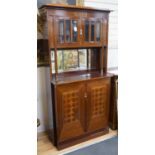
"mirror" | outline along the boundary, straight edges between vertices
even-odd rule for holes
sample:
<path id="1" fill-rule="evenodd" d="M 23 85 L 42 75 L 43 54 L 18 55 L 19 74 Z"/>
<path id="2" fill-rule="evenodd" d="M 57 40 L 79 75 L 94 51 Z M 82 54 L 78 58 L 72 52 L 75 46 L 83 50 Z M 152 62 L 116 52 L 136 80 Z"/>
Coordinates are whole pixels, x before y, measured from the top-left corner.
<path id="1" fill-rule="evenodd" d="M 66 50 L 57 50 L 57 61 L 58 73 L 68 72 L 73 71 L 78 71 L 87 70 L 98 69 L 99 62 L 97 60 L 99 59 L 100 53 L 98 50 L 94 49 L 68 49 Z M 54 51 L 51 52 L 51 57 L 52 73 L 55 73 L 55 60 Z"/>

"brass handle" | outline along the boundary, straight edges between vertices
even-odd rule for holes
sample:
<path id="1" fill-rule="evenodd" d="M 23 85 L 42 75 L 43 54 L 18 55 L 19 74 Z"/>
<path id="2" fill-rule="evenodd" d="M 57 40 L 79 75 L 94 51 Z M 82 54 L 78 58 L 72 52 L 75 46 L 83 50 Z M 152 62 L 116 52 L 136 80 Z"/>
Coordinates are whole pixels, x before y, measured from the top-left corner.
<path id="1" fill-rule="evenodd" d="M 84 98 L 87 98 L 87 93 L 85 93 Z"/>

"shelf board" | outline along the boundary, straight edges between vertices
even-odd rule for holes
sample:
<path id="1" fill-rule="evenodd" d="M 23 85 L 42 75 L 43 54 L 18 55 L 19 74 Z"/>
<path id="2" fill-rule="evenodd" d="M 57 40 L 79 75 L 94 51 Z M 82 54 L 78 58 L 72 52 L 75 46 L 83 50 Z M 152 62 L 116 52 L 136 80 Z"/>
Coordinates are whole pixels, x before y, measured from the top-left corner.
<path id="1" fill-rule="evenodd" d="M 63 76 L 58 76 L 57 79 L 53 78 L 54 79 L 50 82 L 57 85 L 58 84 L 63 84 L 75 82 L 79 82 L 89 80 L 98 79 L 102 78 L 102 79 L 104 78 L 111 77 L 114 75 L 110 73 L 104 73 L 102 74 L 98 72 L 93 72 L 89 73 L 84 73 L 78 74 L 74 74 Z"/>

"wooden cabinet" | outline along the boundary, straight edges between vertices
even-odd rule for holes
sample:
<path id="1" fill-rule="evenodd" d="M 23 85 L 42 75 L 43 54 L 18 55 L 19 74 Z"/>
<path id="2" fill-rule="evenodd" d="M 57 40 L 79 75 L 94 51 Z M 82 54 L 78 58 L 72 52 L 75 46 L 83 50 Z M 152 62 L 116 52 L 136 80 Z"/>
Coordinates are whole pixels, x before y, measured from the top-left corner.
<path id="1" fill-rule="evenodd" d="M 80 15 L 79 13 L 79 17 L 74 17 L 70 16 L 66 17 L 57 17 L 56 16 L 55 21 L 56 39 L 56 43 L 58 47 L 68 47 L 66 46 L 72 47 L 79 46 L 79 45 L 84 47 L 91 46 L 101 46 L 103 41 L 103 27 L 102 22 L 103 24 L 103 19 L 101 18 L 83 18 L 81 13 Z"/>
<path id="2" fill-rule="evenodd" d="M 98 18 L 96 18 L 90 14 L 88 17 L 87 16 L 86 18 L 84 13 L 76 13 L 80 16 L 74 17 L 73 18 L 72 14 L 69 14 L 68 17 L 60 17 L 60 16 L 55 18 L 56 39 L 56 43 L 58 47 L 65 47 L 69 45 L 70 47 L 79 46 L 79 45 L 84 47 L 89 46 L 101 46 L 103 41 L 103 21 L 102 17 Z"/>
<path id="3" fill-rule="evenodd" d="M 54 102 L 56 108 L 55 109 L 58 113 L 56 114 L 56 118 L 57 136 L 56 143 L 59 148 L 63 147 L 63 143 L 74 140 L 76 143 L 76 139 L 81 137 L 81 136 L 85 138 L 86 137 L 90 134 L 96 132 L 100 130 L 106 130 L 108 125 L 108 117 L 110 93 L 110 78 L 105 78 L 105 79 L 82 81 L 84 82 L 76 82 L 64 84 L 57 85 L 55 86 L 57 87 L 52 90 L 56 93 L 56 99 L 52 101 Z"/>
<path id="4" fill-rule="evenodd" d="M 104 44 L 106 47 L 108 38 L 107 33 L 108 27 L 107 23 L 108 23 L 109 12 L 111 11 L 107 10 L 103 10 L 105 11 L 99 10 L 93 10 L 90 8 L 85 9 L 83 8 L 79 8 L 77 7 L 74 9 L 70 7 L 65 8 L 65 7 L 51 5 L 50 7 L 46 5 L 41 8 L 46 8 L 46 12 L 45 16 L 47 16 L 48 27 L 52 27 L 47 31 L 50 42 L 50 44 L 49 42 L 50 48 L 55 48 L 55 45 L 58 48 L 73 48 L 78 46 L 85 47 L 90 47 L 94 46 L 96 47 L 100 47 Z"/>
<path id="5" fill-rule="evenodd" d="M 51 85 L 51 91 L 53 111 L 53 141 L 57 148 L 61 149 L 95 137 L 108 133 L 109 107 L 111 89 L 111 79 L 112 75 L 107 73 L 108 35 L 108 19 L 110 11 L 106 10 L 96 9 L 88 7 L 84 7 L 57 5 L 45 5 L 40 8 L 41 13 L 45 18 L 44 26 L 45 28 L 45 34 L 47 34 L 49 54 Z"/>

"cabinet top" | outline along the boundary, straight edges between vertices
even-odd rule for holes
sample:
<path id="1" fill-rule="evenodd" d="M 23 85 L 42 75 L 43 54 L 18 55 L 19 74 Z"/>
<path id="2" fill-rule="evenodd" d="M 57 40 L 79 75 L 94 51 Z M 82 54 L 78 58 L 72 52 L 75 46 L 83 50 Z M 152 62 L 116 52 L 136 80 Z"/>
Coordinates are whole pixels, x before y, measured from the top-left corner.
<path id="1" fill-rule="evenodd" d="M 71 9 L 74 10 L 72 9 L 76 10 L 80 10 L 95 11 L 106 12 L 110 13 L 112 10 L 107 9 L 95 8 L 83 6 L 68 5 L 62 4 L 45 4 L 47 5 L 42 5 L 40 8 L 40 9 L 45 8 L 49 8 L 49 9 L 53 8 L 62 9 Z"/>
<path id="2" fill-rule="evenodd" d="M 87 81 L 99 79 L 108 78 L 113 77 L 113 74 L 109 73 L 104 73 L 102 74 L 98 72 L 90 72 L 92 73 L 87 73 L 81 74 L 77 75 L 79 74 L 67 76 L 57 77 L 57 81 L 54 76 L 53 79 L 52 78 L 51 83 L 55 84 L 53 85 L 65 84 L 70 83 L 74 83 L 78 82 Z"/>

